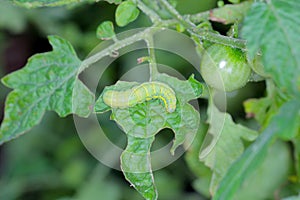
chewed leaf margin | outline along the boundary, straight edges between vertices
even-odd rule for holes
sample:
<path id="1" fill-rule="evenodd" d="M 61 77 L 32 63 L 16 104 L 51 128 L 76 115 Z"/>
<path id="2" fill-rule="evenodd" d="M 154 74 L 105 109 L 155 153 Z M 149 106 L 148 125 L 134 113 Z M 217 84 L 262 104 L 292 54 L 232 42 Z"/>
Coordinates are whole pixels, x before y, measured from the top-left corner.
<path id="1" fill-rule="evenodd" d="M 112 110 L 111 119 L 115 121 L 125 133 L 128 139 L 126 148 L 121 155 L 121 166 L 124 176 L 138 192 L 146 199 L 157 199 L 157 192 L 152 171 L 150 151 L 156 135 L 161 130 L 165 128 L 170 128 L 174 133 L 174 139 L 170 152 L 173 156 L 177 147 L 183 144 L 188 145 L 197 133 L 199 128 L 200 116 L 199 112 L 189 103 L 191 100 L 199 98 L 202 94 L 203 90 L 203 85 L 199 82 L 191 75 L 188 80 L 180 80 L 165 74 L 159 74 L 153 77 L 153 81 L 161 82 L 171 87 L 175 92 L 177 102 L 175 111 L 171 113 L 167 112 L 163 107 L 162 103 L 158 100 L 149 100 L 131 107 L 123 108 L 111 108 L 103 103 L 103 93 L 108 90 L 123 91 L 131 88 L 141 83 L 118 81 L 114 86 L 107 86 L 97 100 L 95 107 L 95 113 L 101 113 L 110 110 Z"/>

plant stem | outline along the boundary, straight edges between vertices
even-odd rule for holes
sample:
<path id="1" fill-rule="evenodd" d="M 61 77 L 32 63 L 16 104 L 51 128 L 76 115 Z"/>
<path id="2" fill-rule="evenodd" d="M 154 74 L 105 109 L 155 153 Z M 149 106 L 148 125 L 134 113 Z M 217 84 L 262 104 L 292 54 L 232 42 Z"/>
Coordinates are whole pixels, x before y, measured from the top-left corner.
<path id="1" fill-rule="evenodd" d="M 216 8 L 206 11 L 194 14 L 192 14 L 182 15 L 182 18 L 188 20 L 193 23 L 199 23 L 210 20 L 222 23 L 227 24 L 235 23 L 242 20 L 243 14 L 240 12 L 244 11 L 243 13 L 247 13 L 245 12 L 250 8 L 251 4 L 251 3 L 246 1 L 243 3 L 237 4 L 225 5 L 224 7 Z M 163 24 L 169 27 L 172 27 L 178 24 L 178 20 L 176 19 L 169 19 L 163 21 Z M 229 13 L 228 13 L 229 8 L 231 12 Z"/>
<path id="2" fill-rule="evenodd" d="M 196 31 L 198 32 L 193 33 L 201 39 L 210 41 L 216 43 L 222 44 L 227 46 L 231 46 L 233 48 L 238 48 L 242 50 L 246 50 L 246 41 L 244 40 L 229 37 L 217 34 L 206 31 L 200 32 L 201 31 Z"/>
<path id="3" fill-rule="evenodd" d="M 199 37 L 201 39 L 210 41 L 216 43 L 218 43 L 236 48 L 244 49 L 246 48 L 245 44 L 245 41 L 240 39 L 232 38 L 209 32 L 200 28 L 197 28 L 195 24 L 194 24 L 188 19 L 186 19 L 178 13 L 178 11 L 166 0 L 158 0 L 165 9 L 180 23 L 188 30 L 188 32 Z"/>
<path id="4" fill-rule="evenodd" d="M 211 11 L 207 11 L 199 13 L 192 15 L 180 15 L 175 8 L 171 5 L 165 0 L 158 0 L 170 13 L 175 19 L 162 20 L 158 14 L 151 9 L 141 0 L 137 0 L 137 4 L 140 9 L 147 15 L 148 15 L 153 23 L 153 26 L 122 40 L 118 40 L 113 44 L 88 58 L 83 61 L 81 66 L 79 70 L 79 73 L 94 63 L 106 56 L 110 56 L 114 52 L 122 48 L 141 40 L 147 41 L 154 33 L 167 27 L 172 27 L 178 24 L 178 22 L 184 26 L 191 34 L 192 36 L 196 36 L 202 40 L 207 40 L 215 43 L 219 43 L 230 46 L 236 48 L 245 49 L 245 41 L 238 39 L 224 36 L 220 35 L 200 29 L 198 29 L 194 23 L 197 23 L 205 20 L 209 20 Z M 158 69 L 152 68 L 152 76 Z M 213 10 L 215 11 L 220 10 L 224 8 L 217 8 Z M 149 50 L 149 54 L 153 54 Z M 241 6 L 240 4 L 235 6 Z"/>
<path id="5" fill-rule="evenodd" d="M 195 14 L 189 15 L 187 16 L 185 15 L 182 17 L 187 18 L 192 22 L 195 23 L 197 23 L 201 22 L 205 20 L 209 20 L 210 18 L 210 12 L 212 11 L 208 10 L 210 11 L 206 11 Z M 221 8 L 216 8 L 219 9 Z"/>
<path id="6" fill-rule="evenodd" d="M 139 9 L 148 16 L 149 16 L 149 17 L 153 24 L 155 24 L 159 22 L 160 20 L 161 22 L 161 20 L 160 16 L 151 9 L 141 0 L 137 0 L 137 5 Z"/>
<path id="7" fill-rule="evenodd" d="M 154 26 L 147 28 L 142 31 L 135 34 L 131 36 L 121 40 L 118 40 L 114 43 L 106 48 L 95 54 L 89 57 L 83 61 L 80 67 L 79 72 L 80 73 L 90 66 L 91 65 L 95 63 L 101 59 L 106 56 L 109 56 L 118 51 L 118 50 L 130 45 L 138 41 L 143 40 L 147 41 L 149 38 L 149 34 L 151 37 L 154 33 L 159 31 L 163 29 L 162 27 L 159 27 L 155 25 Z"/>
<path id="8" fill-rule="evenodd" d="M 182 24 L 185 28 L 190 29 L 196 28 L 196 25 L 191 22 L 188 20 L 184 19 L 182 15 L 180 15 L 177 11 L 168 1 L 164 0 L 159 0 L 157 1 L 161 3 L 161 4 L 173 17 L 175 19 Z"/>
<path id="9" fill-rule="evenodd" d="M 153 77 L 157 75 L 158 73 L 157 65 L 155 55 L 154 44 L 152 35 L 150 35 L 146 38 L 145 42 L 146 41 L 148 49 L 149 55 L 149 65 L 150 77 L 150 81 L 151 81 Z"/>
<path id="10" fill-rule="evenodd" d="M 190 15 L 188 18 L 191 22 L 196 23 L 202 22 L 206 20 L 209 20 L 219 22 L 225 24 L 229 24 L 234 23 L 238 21 L 241 21 L 246 13 L 250 8 L 252 4 L 252 2 L 248 1 L 244 1 L 244 2 L 237 4 L 228 4 L 222 7 L 212 9 L 212 10 L 202 12 Z M 183 17 L 186 18 L 185 14 Z"/>

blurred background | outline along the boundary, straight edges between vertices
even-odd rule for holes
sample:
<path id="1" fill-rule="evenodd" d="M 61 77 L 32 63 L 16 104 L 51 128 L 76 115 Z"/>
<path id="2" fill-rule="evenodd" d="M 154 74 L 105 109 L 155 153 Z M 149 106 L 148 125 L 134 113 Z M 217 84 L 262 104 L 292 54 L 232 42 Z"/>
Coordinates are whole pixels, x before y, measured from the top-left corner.
<path id="1" fill-rule="evenodd" d="M 0 200 L 23 199 L 27 200 L 36 199 L 43 200 L 62 199 L 91 200 L 96 199 L 119 200 L 138 200 L 142 198 L 125 180 L 121 172 L 107 167 L 96 160 L 86 149 L 78 137 L 72 116 L 60 119 L 54 112 L 47 112 L 40 124 L 27 133 L 16 139 L 0 146 Z M 95 4 L 84 4 L 72 6 L 52 8 L 26 9 L 15 6 L 9 1 L 0 1 L 0 78 L 11 72 L 23 67 L 29 57 L 37 53 L 52 51 L 46 36 L 54 34 L 63 37 L 73 45 L 80 59 L 84 59 L 101 41 L 97 39 L 95 31 L 100 23 L 105 20 L 110 20 L 114 22 L 115 5 L 102 2 Z M 169 166 L 154 173 L 155 179 L 159 193 L 159 199 L 165 200 L 182 199 L 192 200 L 205 199 L 205 189 L 201 188 L 197 190 L 197 186 L 193 182 L 196 178 L 196 172 L 189 169 L 186 159 L 182 157 Z M 99 83 L 97 92 L 101 92 L 104 86 L 114 84 L 132 65 L 136 65 L 136 59 L 146 53 L 142 51 L 126 55 L 117 60 L 106 70 Z M 242 101 L 250 97 L 258 97 L 263 95 L 264 83 L 255 83 L 247 85 L 243 91 L 238 91 L 228 96 L 230 100 L 227 106 L 229 111 L 236 121 L 243 121 L 245 114 L 243 110 Z M 157 62 L 173 67 L 187 79 L 191 73 L 195 73 L 196 78 L 201 79 L 200 74 L 188 63 L 177 56 L 161 51 L 157 51 Z M 195 13 L 216 7 L 218 1 L 214 0 L 199 1 L 195 0 L 178 0 L 177 8 L 182 13 Z M 126 137 L 118 127 L 109 118 L 109 113 L 98 117 L 112 142 L 116 141 L 120 147 L 124 148 L 126 144 Z M 137 20 L 124 28 L 115 27 L 117 33 L 133 28 L 149 26 L 150 22 L 142 13 Z M 173 137 L 172 131 L 166 130 L 162 134 L 158 134 L 153 149 L 158 148 L 171 141 Z M 11 91 L 0 83 L 0 122 L 3 118 L 5 96 Z M 206 101 L 200 100 L 202 107 L 201 113 L 205 113 Z M 229 28 L 219 24 L 215 24 L 221 31 Z M 201 120 L 205 121 L 205 114 Z"/>

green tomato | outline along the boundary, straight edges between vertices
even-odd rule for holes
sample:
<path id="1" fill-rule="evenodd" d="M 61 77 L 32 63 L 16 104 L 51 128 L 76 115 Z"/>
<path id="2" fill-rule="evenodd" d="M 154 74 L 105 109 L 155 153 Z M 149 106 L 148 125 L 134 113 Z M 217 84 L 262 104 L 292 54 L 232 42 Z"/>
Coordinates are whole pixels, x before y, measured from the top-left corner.
<path id="1" fill-rule="evenodd" d="M 245 53 L 238 49 L 237 49 L 219 44 L 214 44 L 207 49 L 203 54 L 201 62 L 200 71 L 203 78 L 207 84 L 213 88 L 224 91 L 229 92 L 238 89 L 242 87 L 246 84 L 249 79 L 251 72 L 251 68 L 249 67 Z"/>

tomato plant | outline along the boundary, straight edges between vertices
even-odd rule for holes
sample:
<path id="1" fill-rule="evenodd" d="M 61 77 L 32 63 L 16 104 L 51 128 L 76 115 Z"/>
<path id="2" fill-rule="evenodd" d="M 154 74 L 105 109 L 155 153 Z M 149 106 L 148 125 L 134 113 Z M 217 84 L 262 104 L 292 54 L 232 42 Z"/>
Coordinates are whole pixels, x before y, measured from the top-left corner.
<path id="1" fill-rule="evenodd" d="M 0 65 L 7 65 L 23 53 L 27 59 L 35 51 L 21 69 L 1 67 L 1 100 L 5 99 L 3 118 L 0 129 L 0 142 L 3 158 L 0 151 L 0 199 L 27 199 L 32 197 L 42 199 L 147 199 L 151 200 L 160 199 L 298 199 L 300 191 L 300 57 L 299 2 L 286 0 L 253 1 L 249 0 L 216 1 L 144 0 L 13 0 L 0 3 L 0 38 L 0 52 L 4 51 Z M 244 108 L 244 112 L 226 111 L 227 100 L 232 100 Z M 111 172 L 109 167 L 121 171 L 127 181 L 125 185 L 118 173 Z M 13 89 L 9 93 L 5 88 Z M 49 52 L 49 42 L 52 48 Z"/>

